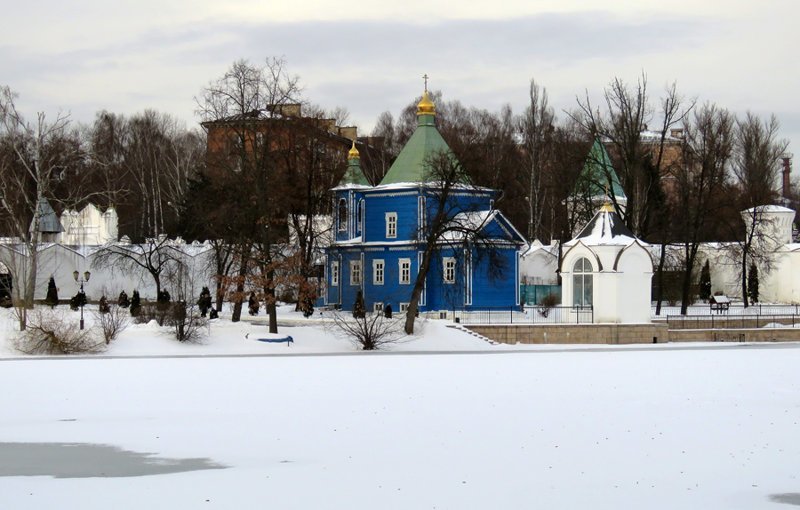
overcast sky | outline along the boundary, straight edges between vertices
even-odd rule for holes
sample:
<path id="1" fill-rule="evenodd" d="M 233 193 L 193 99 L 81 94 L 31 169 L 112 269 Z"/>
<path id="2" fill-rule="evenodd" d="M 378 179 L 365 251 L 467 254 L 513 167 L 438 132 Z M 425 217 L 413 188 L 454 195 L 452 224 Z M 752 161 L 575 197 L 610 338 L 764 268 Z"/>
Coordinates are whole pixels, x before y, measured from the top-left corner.
<path id="1" fill-rule="evenodd" d="M 386 109 L 396 116 L 404 105 L 421 93 L 423 73 L 430 75 L 430 87 L 467 105 L 495 111 L 508 102 L 516 112 L 523 110 L 531 77 L 546 87 L 557 110 L 571 109 L 586 89 L 595 98 L 615 75 L 633 83 L 643 70 L 646 74 L 654 98 L 673 80 L 683 94 L 722 105 L 740 114 L 747 110 L 765 116 L 775 112 L 794 153 L 800 145 L 800 68 L 798 64 L 800 3 L 795 0 L 607 0 L 603 2 L 592 0 L 399 1 L 311 0 L 142 0 L 132 1 L 56 0 L 1 1 L 4 23 L 0 35 L 0 82 L 19 92 L 18 106 L 31 117 L 39 110 L 53 114 L 60 109 L 71 112 L 74 120 L 89 122 L 100 109 L 129 114 L 150 107 L 173 115 L 195 126 L 194 98 L 205 84 L 224 73 L 234 60 L 244 58 L 258 63 L 268 56 L 284 56 L 292 73 L 300 76 L 305 98 L 325 108 L 346 107 L 362 134 L 371 130 L 377 116 Z"/>

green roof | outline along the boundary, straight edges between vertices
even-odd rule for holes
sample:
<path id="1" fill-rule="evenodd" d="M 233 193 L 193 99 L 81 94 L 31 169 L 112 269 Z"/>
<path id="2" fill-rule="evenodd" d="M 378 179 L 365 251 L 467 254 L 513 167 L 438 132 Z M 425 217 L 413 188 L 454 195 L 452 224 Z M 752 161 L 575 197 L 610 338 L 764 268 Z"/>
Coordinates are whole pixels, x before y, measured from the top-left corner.
<path id="1" fill-rule="evenodd" d="M 356 157 L 348 159 L 348 167 L 337 187 L 356 186 L 364 186 L 371 187 L 371 185 L 364 174 L 360 166 L 360 158 Z"/>
<path id="2" fill-rule="evenodd" d="M 38 203 L 39 227 L 39 233 L 57 233 L 64 232 L 64 229 L 58 217 L 46 198 L 41 198 Z M 34 220 L 32 220 L 30 228 L 31 232 L 33 231 L 33 226 Z"/>
<path id="3" fill-rule="evenodd" d="M 611 193 L 618 199 L 626 199 L 626 196 L 611 162 L 611 160 L 607 151 L 599 139 L 595 139 L 585 162 L 580 178 L 576 187 L 576 194 L 594 197 L 599 196 L 604 196 Z"/>
<path id="4" fill-rule="evenodd" d="M 384 185 L 408 182 L 415 183 L 421 183 L 428 181 L 426 169 L 429 159 L 437 154 L 445 153 L 454 158 L 453 153 L 435 126 L 433 115 L 427 114 L 418 115 L 418 125 L 411 137 L 401 151 L 379 185 Z"/>

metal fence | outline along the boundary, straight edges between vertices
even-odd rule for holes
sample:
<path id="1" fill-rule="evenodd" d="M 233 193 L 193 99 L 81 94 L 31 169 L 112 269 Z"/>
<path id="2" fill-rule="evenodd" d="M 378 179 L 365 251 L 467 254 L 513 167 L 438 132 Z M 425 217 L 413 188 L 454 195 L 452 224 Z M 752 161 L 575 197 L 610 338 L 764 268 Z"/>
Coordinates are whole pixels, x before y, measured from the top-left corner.
<path id="1" fill-rule="evenodd" d="M 550 307 L 542 306 L 517 306 L 504 309 L 492 308 L 478 308 L 458 309 L 452 311 L 453 321 L 466 324 L 584 324 L 593 322 L 593 308 L 589 306 L 559 306 Z"/>
<path id="2" fill-rule="evenodd" d="M 713 313 L 711 314 L 685 315 L 667 315 L 667 321 L 669 329 L 693 329 L 738 328 L 791 327 L 800 326 L 800 315 L 792 313 L 786 314 L 781 313 L 775 314 L 721 314 Z"/>
<path id="3" fill-rule="evenodd" d="M 755 304 L 745 307 L 741 304 L 730 304 L 727 310 L 720 310 L 712 309 L 710 305 L 706 304 L 697 304 L 688 307 L 686 316 L 716 315 L 719 316 L 755 316 L 778 315 L 796 315 L 800 316 L 800 305 L 762 304 Z M 653 312 L 652 318 L 660 318 L 680 315 L 680 306 L 662 306 L 661 315 L 655 315 L 655 307 L 652 308 Z"/>

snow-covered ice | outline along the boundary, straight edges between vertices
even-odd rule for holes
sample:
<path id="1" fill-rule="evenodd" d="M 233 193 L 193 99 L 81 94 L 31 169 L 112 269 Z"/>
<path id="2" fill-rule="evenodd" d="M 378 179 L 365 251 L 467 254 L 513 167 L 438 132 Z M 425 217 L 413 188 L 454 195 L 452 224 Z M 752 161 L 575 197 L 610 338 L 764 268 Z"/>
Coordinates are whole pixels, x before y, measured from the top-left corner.
<path id="1" fill-rule="evenodd" d="M 0 508 L 6 509 L 363 508 L 401 509 L 556 508 L 738 509 L 779 508 L 800 494 L 800 347 L 796 344 L 737 344 L 697 349 L 651 346 L 566 349 L 562 346 L 494 346 L 431 320 L 421 335 L 395 347 L 392 355 L 356 352 L 352 345 L 318 325 L 280 328 L 295 338 L 295 346 L 257 342 L 251 333 L 264 326 L 223 321 L 212 326 L 212 337 L 202 345 L 181 345 L 151 325 L 130 327 L 103 357 L 40 359 L 16 355 L 6 346 L 0 368 Z M 52 464 L 37 476 L 12 476 L 22 443 L 32 451 L 60 447 L 105 452 L 71 457 L 102 472 L 103 462 L 114 464 L 114 454 L 151 458 L 156 464 L 189 462 L 187 469 L 163 475 L 71 477 Z M 287 352 L 301 356 L 248 356 Z M 422 353 L 422 349 L 460 353 Z"/>

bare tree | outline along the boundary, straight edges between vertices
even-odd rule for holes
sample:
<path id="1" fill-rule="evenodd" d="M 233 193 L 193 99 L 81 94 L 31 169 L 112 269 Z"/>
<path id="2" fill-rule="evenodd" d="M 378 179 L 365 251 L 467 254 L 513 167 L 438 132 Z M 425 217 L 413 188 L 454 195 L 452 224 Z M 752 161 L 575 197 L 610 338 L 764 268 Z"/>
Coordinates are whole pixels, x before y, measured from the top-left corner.
<path id="1" fill-rule="evenodd" d="M 139 244 L 131 244 L 114 242 L 104 245 L 96 254 L 92 263 L 92 267 L 111 267 L 112 271 L 121 271 L 127 273 L 138 273 L 143 280 L 147 275 L 151 277 L 156 287 L 157 295 L 161 292 L 164 283 L 173 279 L 183 270 L 185 265 L 182 252 L 179 246 L 165 235 L 155 238 L 149 238 Z"/>
<path id="2" fill-rule="evenodd" d="M 625 191 L 627 203 L 624 208 L 620 208 L 610 181 L 607 187 L 612 201 L 628 226 L 636 235 L 641 235 L 647 220 L 647 197 L 652 181 L 648 179 L 643 164 L 645 152 L 641 140 L 641 133 L 645 130 L 652 115 L 652 109 L 649 103 L 646 74 L 642 74 L 633 88 L 618 78 L 614 78 L 604 92 L 604 100 L 607 113 L 605 117 L 592 105 L 587 92 L 584 98 L 577 101 L 580 113 L 574 118 L 594 137 L 598 137 L 612 146 L 619 162 L 618 174 L 621 184 Z"/>
<path id="3" fill-rule="evenodd" d="M 555 117 L 553 109 L 549 106 L 547 91 L 538 85 L 535 80 L 531 80 L 529 91 L 529 104 L 519 121 L 522 138 L 522 148 L 524 152 L 523 161 L 527 171 L 528 180 L 527 185 L 528 190 L 527 201 L 529 215 L 527 233 L 529 240 L 540 239 L 543 218 L 546 208 L 545 174 L 552 155 L 552 139 Z"/>
<path id="4" fill-rule="evenodd" d="M 462 164 L 456 160 L 452 153 L 442 152 L 431 155 L 425 163 L 425 184 L 420 185 L 424 191 L 427 211 L 417 234 L 419 246 L 422 255 L 406 314 L 404 329 L 406 334 L 413 334 L 420 300 L 434 255 L 443 249 L 450 248 L 459 248 L 471 251 L 476 244 L 481 243 L 481 253 L 493 260 L 488 265 L 492 272 L 489 276 L 496 279 L 507 269 L 497 254 L 496 247 L 491 240 L 484 235 L 485 219 L 476 219 L 475 215 L 465 214 L 473 207 L 477 208 L 479 203 L 469 204 L 458 198 L 459 192 L 477 189 L 471 183 Z"/>
<path id="5" fill-rule="evenodd" d="M 33 123 L 26 121 L 15 106 L 16 94 L 6 86 L 0 88 L 0 207 L 6 232 L 18 238 L 24 250 L 24 254 L 4 249 L 5 254 L 16 254 L 13 260 L 2 261 L 13 273 L 14 282 L 12 299 L 23 308 L 19 316 L 20 329 L 24 331 L 27 321 L 26 310 L 33 306 L 38 263 L 38 249 L 41 242 L 44 221 L 56 221 L 55 213 L 48 205 L 48 199 L 53 199 L 56 186 L 69 169 L 80 163 L 83 156 L 81 145 L 75 133 L 69 131 L 69 116 L 59 113 L 51 123 L 41 111 Z"/>
<path id="6" fill-rule="evenodd" d="M 651 218 L 649 233 L 660 241 L 659 259 L 656 274 L 656 315 L 660 314 L 663 297 L 664 277 L 664 270 L 667 259 L 667 245 L 672 239 L 674 228 L 670 220 L 672 211 L 671 204 L 667 197 L 669 190 L 665 188 L 665 180 L 670 183 L 670 177 L 674 168 L 681 164 L 679 158 L 666 158 L 667 139 L 673 128 L 684 123 L 687 117 L 694 108 L 696 103 L 694 99 L 688 100 L 678 93 L 676 82 L 666 88 L 665 94 L 661 99 L 659 112 L 661 121 L 658 139 L 654 148 L 648 155 L 654 183 L 651 187 L 649 198 L 654 213 Z"/>
<path id="7" fill-rule="evenodd" d="M 285 199 L 287 194 L 278 157 L 286 127 L 285 118 L 294 116 L 291 106 L 300 95 L 299 78 L 288 73 L 285 60 L 272 58 L 259 67 L 243 60 L 235 62 L 221 78 L 210 83 L 196 100 L 198 113 L 203 120 L 203 126 L 208 132 L 210 176 L 234 181 L 245 188 L 239 199 L 247 204 L 247 210 L 239 213 L 241 221 L 234 224 L 236 228 L 226 240 L 237 246 L 235 251 L 239 260 L 236 295 L 243 296 L 244 282 L 256 255 L 262 263 L 256 264 L 270 272 L 264 276 L 270 332 L 277 332 L 277 322 L 271 258 L 281 222 L 285 222 Z M 241 315 L 242 299 L 236 299 L 232 318 L 235 322 Z"/>
<path id="8" fill-rule="evenodd" d="M 747 111 L 744 119 L 736 120 L 734 153 L 732 166 L 735 183 L 739 189 L 739 207 L 743 210 L 744 236 L 739 236 L 734 246 L 739 258 L 739 273 L 741 284 L 742 298 L 745 306 L 749 305 L 747 288 L 748 282 L 747 273 L 751 264 L 755 264 L 762 269 L 762 275 L 770 269 L 773 252 L 780 242 L 770 238 L 774 230 L 765 206 L 774 202 L 778 196 L 777 186 L 778 171 L 780 159 L 788 147 L 788 141 L 778 139 L 779 123 L 774 115 L 764 122 L 752 113 Z M 741 226 L 741 222 L 735 222 L 736 227 Z"/>
<path id="9" fill-rule="evenodd" d="M 728 188 L 728 168 L 733 149 L 733 116 L 726 110 L 711 104 L 706 104 L 699 108 L 685 125 L 682 163 L 674 172 L 676 192 L 675 197 L 682 213 L 673 218 L 682 239 L 683 248 L 684 270 L 682 289 L 681 314 L 685 315 L 691 300 L 691 290 L 697 253 L 711 223 L 715 221 L 715 214 L 722 210 L 731 194 Z"/>

